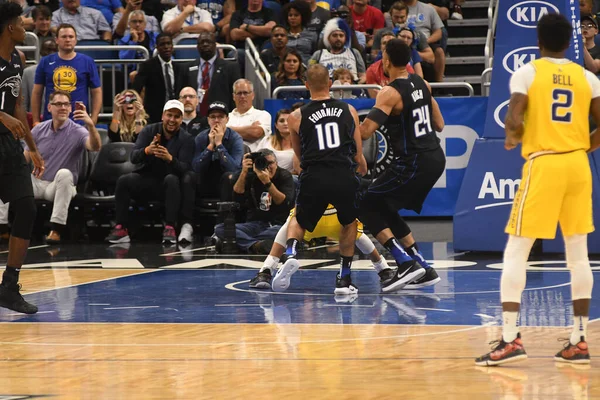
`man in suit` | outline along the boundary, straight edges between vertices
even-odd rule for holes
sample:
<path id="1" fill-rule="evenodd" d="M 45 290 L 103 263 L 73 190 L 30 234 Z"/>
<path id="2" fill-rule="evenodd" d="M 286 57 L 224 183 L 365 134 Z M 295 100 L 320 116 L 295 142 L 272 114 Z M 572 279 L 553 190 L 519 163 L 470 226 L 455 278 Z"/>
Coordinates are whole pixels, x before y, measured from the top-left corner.
<path id="1" fill-rule="evenodd" d="M 233 101 L 233 83 L 241 77 L 238 63 L 218 58 L 215 35 L 212 33 L 204 32 L 199 35 L 197 43 L 197 47 L 200 58 L 190 63 L 184 65 L 182 77 L 179 87 L 191 86 L 197 89 L 200 107 L 199 113 L 202 117 L 207 115 L 208 104 L 218 101 L 225 103 L 230 110 L 236 107 Z"/>
<path id="2" fill-rule="evenodd" d="M 173 45 L 172 36 L 162 33 L 157 36 L 156 45 L 158 56 L 152 58 L 141 64 L 137 74 L 134 79 L 132 88 L 142 95 L 144 100 L 144 107 L 149 116 L 149 123 L 153 123 L 160 122 L 162 117 L 162 105 L 169 100 L 178 98 L 180 86 L 177 85 L 177 78 L 182 72 L 182 66 L 172 62 Z"/>

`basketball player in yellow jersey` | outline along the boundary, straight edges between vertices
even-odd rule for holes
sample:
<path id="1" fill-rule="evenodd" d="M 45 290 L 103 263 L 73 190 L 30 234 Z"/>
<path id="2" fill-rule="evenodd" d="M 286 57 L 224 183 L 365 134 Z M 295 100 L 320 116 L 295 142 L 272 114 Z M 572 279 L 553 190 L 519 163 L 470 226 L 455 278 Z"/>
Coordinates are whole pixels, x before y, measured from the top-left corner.
<path id="1" fill-rule="evenodd" d="M 504 264 L 501 281 L 501 297 L 503 312 L 503 336 L 493 351 L 476 359 L 476 365 L 490 366 L 527 359 L 518 328 L 518 320 L 521 298 L 526 282 L 527 259 L 536 238 L 554 239 L 558 223 L 564 236 L 567 266 L 570 270 L 574 317 L 574 326 L 569 340 L 554 359 L 560 362 L 586 364 L 590 362 L 586 335 L 593 281 L 587 250 L 587 234 L 594 230 L 592 215 L 592 178 L 587 153 L 600 147 L 600 135 L 594 131 L 590 137 L 588 117 L 590 111 L 596 124 L 600 124 L 600 82 L 593 74 L 565 58 L 572 32 L 571 23 L 561 14 L 548 14 L 541 18 L 537 27 L 538 42 L 542 58 L 529 63 L 514 73 L 510 82 L 511 97 L 505 123 L 506 136 L 505 147 L 509 151 L 522 142 L 522 154 L 525 159 L 520 187 L 516 196 L 506 230 L 509 236 L 504 255 Z"/>
<path id="2" fill-rule="evenodd" d="M 266 258 L 262 267 L 255 277 L 250 282 L 249 287 L 259 289 L 271 289 L 271 281 L 273 274 L 277 267 L 281 257 L 285 251 L 289 221 L 296 211 L 293 208 L 287 221 L 280 229 L 272 246 L 269 256 Z M 357 232 L 355 244 L 363 254 L 368 255 L 380 277 L 383 292 L 387 292 L 386 288 L 386 284 L 395 273 L 393 269 L 389 267 L 386 260 L 379 253 L 369 238 L 363 234 L 363 224 L 357 220 Z M 311 239 L 327 237 L 339 240 L 340 224 L 337 218 L 337 210 L 330 204 L 312 232 L 305 231 L 304 241 L 310 241 Z"/>

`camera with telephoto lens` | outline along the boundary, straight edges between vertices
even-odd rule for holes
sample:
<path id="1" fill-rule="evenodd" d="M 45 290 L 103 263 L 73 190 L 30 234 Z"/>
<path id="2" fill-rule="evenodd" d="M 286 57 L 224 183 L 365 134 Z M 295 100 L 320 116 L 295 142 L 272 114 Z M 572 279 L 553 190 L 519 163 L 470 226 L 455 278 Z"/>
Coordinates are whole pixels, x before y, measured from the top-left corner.
<path id="1" fill-rule="evenodd" d="M 265 170 L 268 168 L 269 164 L 268 160 L 266 158 L 262 152 L 253 152 L 249 154 L 257 170 Z"/>

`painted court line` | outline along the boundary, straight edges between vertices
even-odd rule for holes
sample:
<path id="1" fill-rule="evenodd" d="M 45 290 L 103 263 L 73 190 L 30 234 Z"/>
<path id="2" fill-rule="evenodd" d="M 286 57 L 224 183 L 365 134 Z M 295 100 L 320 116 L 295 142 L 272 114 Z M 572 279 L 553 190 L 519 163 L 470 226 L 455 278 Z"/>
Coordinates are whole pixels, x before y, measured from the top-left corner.
<path id="1" fill-rule="evenodd" d="M 206 250 L 208 249 L 215 248 L 215 246 L 205 246 L 203 247 L 197 248 L 185 249 L 180 251 L 167 253 L 161 254 L 158 256 L 164 256 L 162 257 L 168 256 L 186 253 L 193 252 L 197 250 Z"/>
<path id="2" fill-rule="evenodd" d="M 49 245 L 45 244 L 47 245 L 41 245 L 29 247 L 28 250 L 31 250 L 36 249 L 49 247 Z M 7 254 L 8 252 L 8 250 L 4 251 L 0 251 L 0 254 Z"/>
<path id="3" fill-rule="evenodd" d="M 415 309 L 419 310 L 432 311 L 449 312 L 454 312 L 454 310 L 445 309 L 427 308 L 419 307 L 415 307 Z"/>
<path id="4" fill-rule="evenodd" d="M 115 310 L 134 309 L 143 309 L 156 308 L 160 308 L 160 306 L 126 306 L 122 307 L 112 307 L 104 308 L 104 310 Z"/>

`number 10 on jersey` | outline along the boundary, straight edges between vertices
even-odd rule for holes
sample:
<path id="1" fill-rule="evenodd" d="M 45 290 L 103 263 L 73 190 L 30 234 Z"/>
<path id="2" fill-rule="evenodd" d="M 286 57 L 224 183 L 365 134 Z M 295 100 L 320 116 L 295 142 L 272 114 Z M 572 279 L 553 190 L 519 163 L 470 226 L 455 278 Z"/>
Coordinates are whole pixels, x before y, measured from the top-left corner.
<path id="1" fill-rule="evenodd" d="M 315 127 L 317 134 L 319 150 L 331 149 L 339 147 L 341 143 L 338 124 L 335 122 L 330 122 L 328 123 L 315 125 Z"/>

